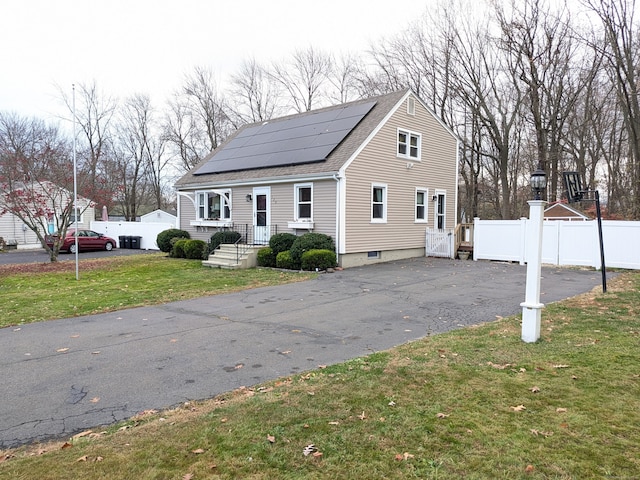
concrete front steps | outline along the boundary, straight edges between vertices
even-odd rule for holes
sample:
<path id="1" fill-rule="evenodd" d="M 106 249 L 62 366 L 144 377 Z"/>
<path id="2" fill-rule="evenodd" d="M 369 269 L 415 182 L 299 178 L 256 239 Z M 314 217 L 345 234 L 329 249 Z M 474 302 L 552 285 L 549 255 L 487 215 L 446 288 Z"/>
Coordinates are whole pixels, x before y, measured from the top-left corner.
<path id="1" fill-rule="evenodd" d="M 237 246 L 232 244 L 221 244 L 214 254 L 210 254 L 207 260 L 203 260 L 203 265 L 214 268 L 237 269 L 243 269 L 252 268 L 257 266 L 257 251 L 265 246 L 251 246 L 242 244 Z M 241 253 L 238 259 L 237 248 Z"/>

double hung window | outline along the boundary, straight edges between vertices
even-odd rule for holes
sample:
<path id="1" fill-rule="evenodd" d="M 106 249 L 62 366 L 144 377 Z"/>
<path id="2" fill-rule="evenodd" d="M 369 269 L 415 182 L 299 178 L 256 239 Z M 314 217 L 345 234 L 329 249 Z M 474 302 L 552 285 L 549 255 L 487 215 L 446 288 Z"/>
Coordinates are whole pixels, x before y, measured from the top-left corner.
<path id="1" fill-rule="evenodd" d="M 403 158 L 414 160 L 420 160 L 421 152 L 421 135 L 417 133 L 406 130 L 398 129 L 397 156 Z"/>
<path id="2" fill-rule="evenodd" d="M 295 186 L 295 221 L 311 221 L 313 217 L 312 214 L 313 210 L 312 206 L 313 192 L 312 184 L 299 184 Z"/>
<path id="3" fill-rule="evenodd" d="M 387 216 L 387 186 L 383 184 L 372 184 L 372 210 L 371 221 L 377 223 L 382 223 L 386 222 Z"/>

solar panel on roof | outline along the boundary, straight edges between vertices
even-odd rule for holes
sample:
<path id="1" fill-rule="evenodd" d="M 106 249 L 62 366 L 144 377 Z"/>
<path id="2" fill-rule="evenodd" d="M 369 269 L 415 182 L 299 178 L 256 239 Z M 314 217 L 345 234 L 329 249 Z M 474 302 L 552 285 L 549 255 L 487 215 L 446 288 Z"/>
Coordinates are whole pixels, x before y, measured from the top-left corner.
<path id="1" fill-rule="evenodd" d="M 237 135 L 205 164 L 195 171 L 194 175 L 210 174 L 278 166 L 294 165 L 324 161 L 374 106 L 375 101 L 313 113 L 295 116 L 285 120 L 278 120 L 246 128 Z"/>

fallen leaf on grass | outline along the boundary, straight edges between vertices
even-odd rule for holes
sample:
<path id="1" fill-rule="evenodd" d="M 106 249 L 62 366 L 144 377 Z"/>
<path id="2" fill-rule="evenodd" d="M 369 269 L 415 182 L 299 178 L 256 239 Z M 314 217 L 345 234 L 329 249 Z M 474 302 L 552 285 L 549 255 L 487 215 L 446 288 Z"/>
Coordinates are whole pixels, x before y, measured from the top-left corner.
<path id="1" fill-rule="evenodd" d="M 390 401 L 388 404 L 388 406 L 392 406 L 390 407 L 396 406 L 396 403 L 394 401 Z"/>
<path id="2" fill-rule="evenodd" d="M 446 418 L 450 416 L 449 414 L 442 413 L 438 413 L 436 416 L 437 418 L 442 419 Z"/>
<path id="3" fill-rule="evenodd" d="M 205 452 L 205 450 L 201 448 L 197 448 L 199 449 L 192 450 L 191 453 L 196 454 L 196 455 L 201 454 Z"/>
<path id="4" fill-rule="evenodd" d="M 553 365 L 553 368 L 560 369 L 565 368 L 569 368 L 569 365 L 565 364 L 556 364 L 558 365 Z"/>
<path id="5" fill-rule="evenodd" d="M 532 465 L 527 465 L 526 469 L 525 467 L 525 472 L 530 473 L 534 471 L 535 469 L 536 468 Z"/>
<path id="6" fill-rule="evenodd" d="M 518 412 L 526 410 L 526 407 L 523 405 L 520 405 L 516 406 L 512 406 L 510 407 L 513 411 Z"/>
<path id="7" fill-rule="evenodd" d="M 407 452 L 402 453 L 404 454 L 397 454 L 395 455 L 395 459 L 398 461 L 406 461 L 409 459 L 414 458 L 414 455 Z"/>
<path id="8" fill-rule="evenodd" d="M 81 432 L 71 437 L 72 440 L 76 440 L 81 438 L 87 436 L 91 435 L 93 433 L 92 430 L 88 430 Z"/>
<path id="9" fill-rule="evenodd" d="M 339 425 L 339 422 L 337 421 L 332 421 L 327 423 L 330 425 Z"/>
<path id="10" fill-rule="evenodd" d="M 186 473 L 182 478 L 182 480 L 192 480 L 194 477 L 195 476 L 191 473 Z"/>
<path id="11" fill-rule="evenodd" d="M 80 457 L 75 461 L 78 462 L 86 462 L 88 458 L 88 457 L 89 456 L 85 455 Z"/>
<path id="12" fill-rule="evenodd" d="M 271 443 L 273 444 L 276 441 L 275 436 L 271 435 L 267 435 L 267 440 Z"/>
<path id="13" fill-rule="evenodd" d="M 312 454 L 312 455 L 315 459 L 316 458 L 322 457 L 323 453 L 319 451 L 317 451 Z"/>
<path id="14" fill-rule="evenodd" d="M 67 442 L 66 442 L 59 448 L 64 449 L 72 448 L 74 446 L 71 443 Z"/>
<path id="15" fill-rule="evenodd" d="M 502 370 L 513 366 L 514 365 L 509 363 L 505 364 L 495 364 L 492 362 L 487 362 L 487 365 L 492 366 L 490 367 Z"/>
<path id="16" fill-rule="evenodd" d="M 534 386 L 529 389 L 532 393 L 538 393 L 540 392 L 540 388 L 538 386 Z"/>
<path id="17" fill-rule="evenodd" d="M 365 414 L 365 411 L 362 411 L 362 414 L 358 415 L 358 418 L 361 420 L 365 420 L 367 418 Z"/>
<path id="18" fill-rule="evenodd" d="M 556 413 L 566 413 L 568 409 L 560 407 L 556 409 Z"/>

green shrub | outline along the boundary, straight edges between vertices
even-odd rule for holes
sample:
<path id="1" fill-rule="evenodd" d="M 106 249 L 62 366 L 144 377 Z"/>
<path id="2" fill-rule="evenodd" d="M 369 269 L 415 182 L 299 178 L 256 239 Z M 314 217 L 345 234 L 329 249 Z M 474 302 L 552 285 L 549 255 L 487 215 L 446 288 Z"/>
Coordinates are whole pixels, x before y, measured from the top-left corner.
<path id="1" fill-rule="evenodd" d="M 186 241 L 183 248 L 186 259 L 198 259 L 200 260 L 205 259 L 208 253 L 208 249 L 207 242 L 200 240 L 192 239 Z"/>
<path id="2" fill-rule="evenodd" d="M 284 232 L 286 233 L 279 233 L 272 236 L 269 241 L 269 246 L 272 250 L 275 256 L 276 255 L 281 252 L 285 251 L 290 250 L 293 244 L 298 237 L 294 234 Z"/>
<path id="3" fill-rule="evenodd" d="M 174 238 L 184 238 L 189 239 L 190 235 L 188 231 L 177 229 L 169 229 L 161 232 L 157 235 L 156 243 L 159 249 L 163 252 L 167 253 L 171 252 L 172 248 L 171 239 Z"/>
<path id="4" fill-rule="evenodd" d="M 209 253 L 213 252 L 216 249 L 222 244 L 233 244 L 237 242 L 242 236 L 239 232 L 230 230 L 226 230 L 222 231 L 215 232 L 210 238 L 209 245 Z"/>
<path id="5" fill-rule="evenodd" d="M 324 234 L 316 233 L 306 233 L 296 239 L 290 249 L 292 259 L 298 266 L 301 265 L 302 254 L 307 251 L 317 249 L 335 251 L 335 244 L 332 237 Z"/>
<path id="6" fill-rule="evenodd" d="M 320 270 L 325 270 L 336 266 L 336 253 L 330 250 L 316 249 L 306 251 L 302 254 L 301 265 L 302 270 L 308 270 L 312 271 L 317 269 Z"/>
<path id="7" fill-rule="evenodd" d="M 276 266 L 279 268 L 294 270 L 298 270 L 298 264 L 294 262 L 291 256 L 290 251 L 285 251 L 277 254 L 276 259 Z"/>
<path id="8" fill-rule="evenodd" d="M 185 252 L 184 248 L 189 239 L 181 238 L 177 238 L 175 242 L 173 242 L 173 246 L 171 250 L 170 256 L 176 258 L 185 258 Z"/>
<path id="9" fill-rule="evenodd" d="M 269 267 L 276 267 L 276 256 L 273 251 L 271 247 L 265 247 L 258 250 L 257 255 L 257 262 L 258 266 Z"/>

